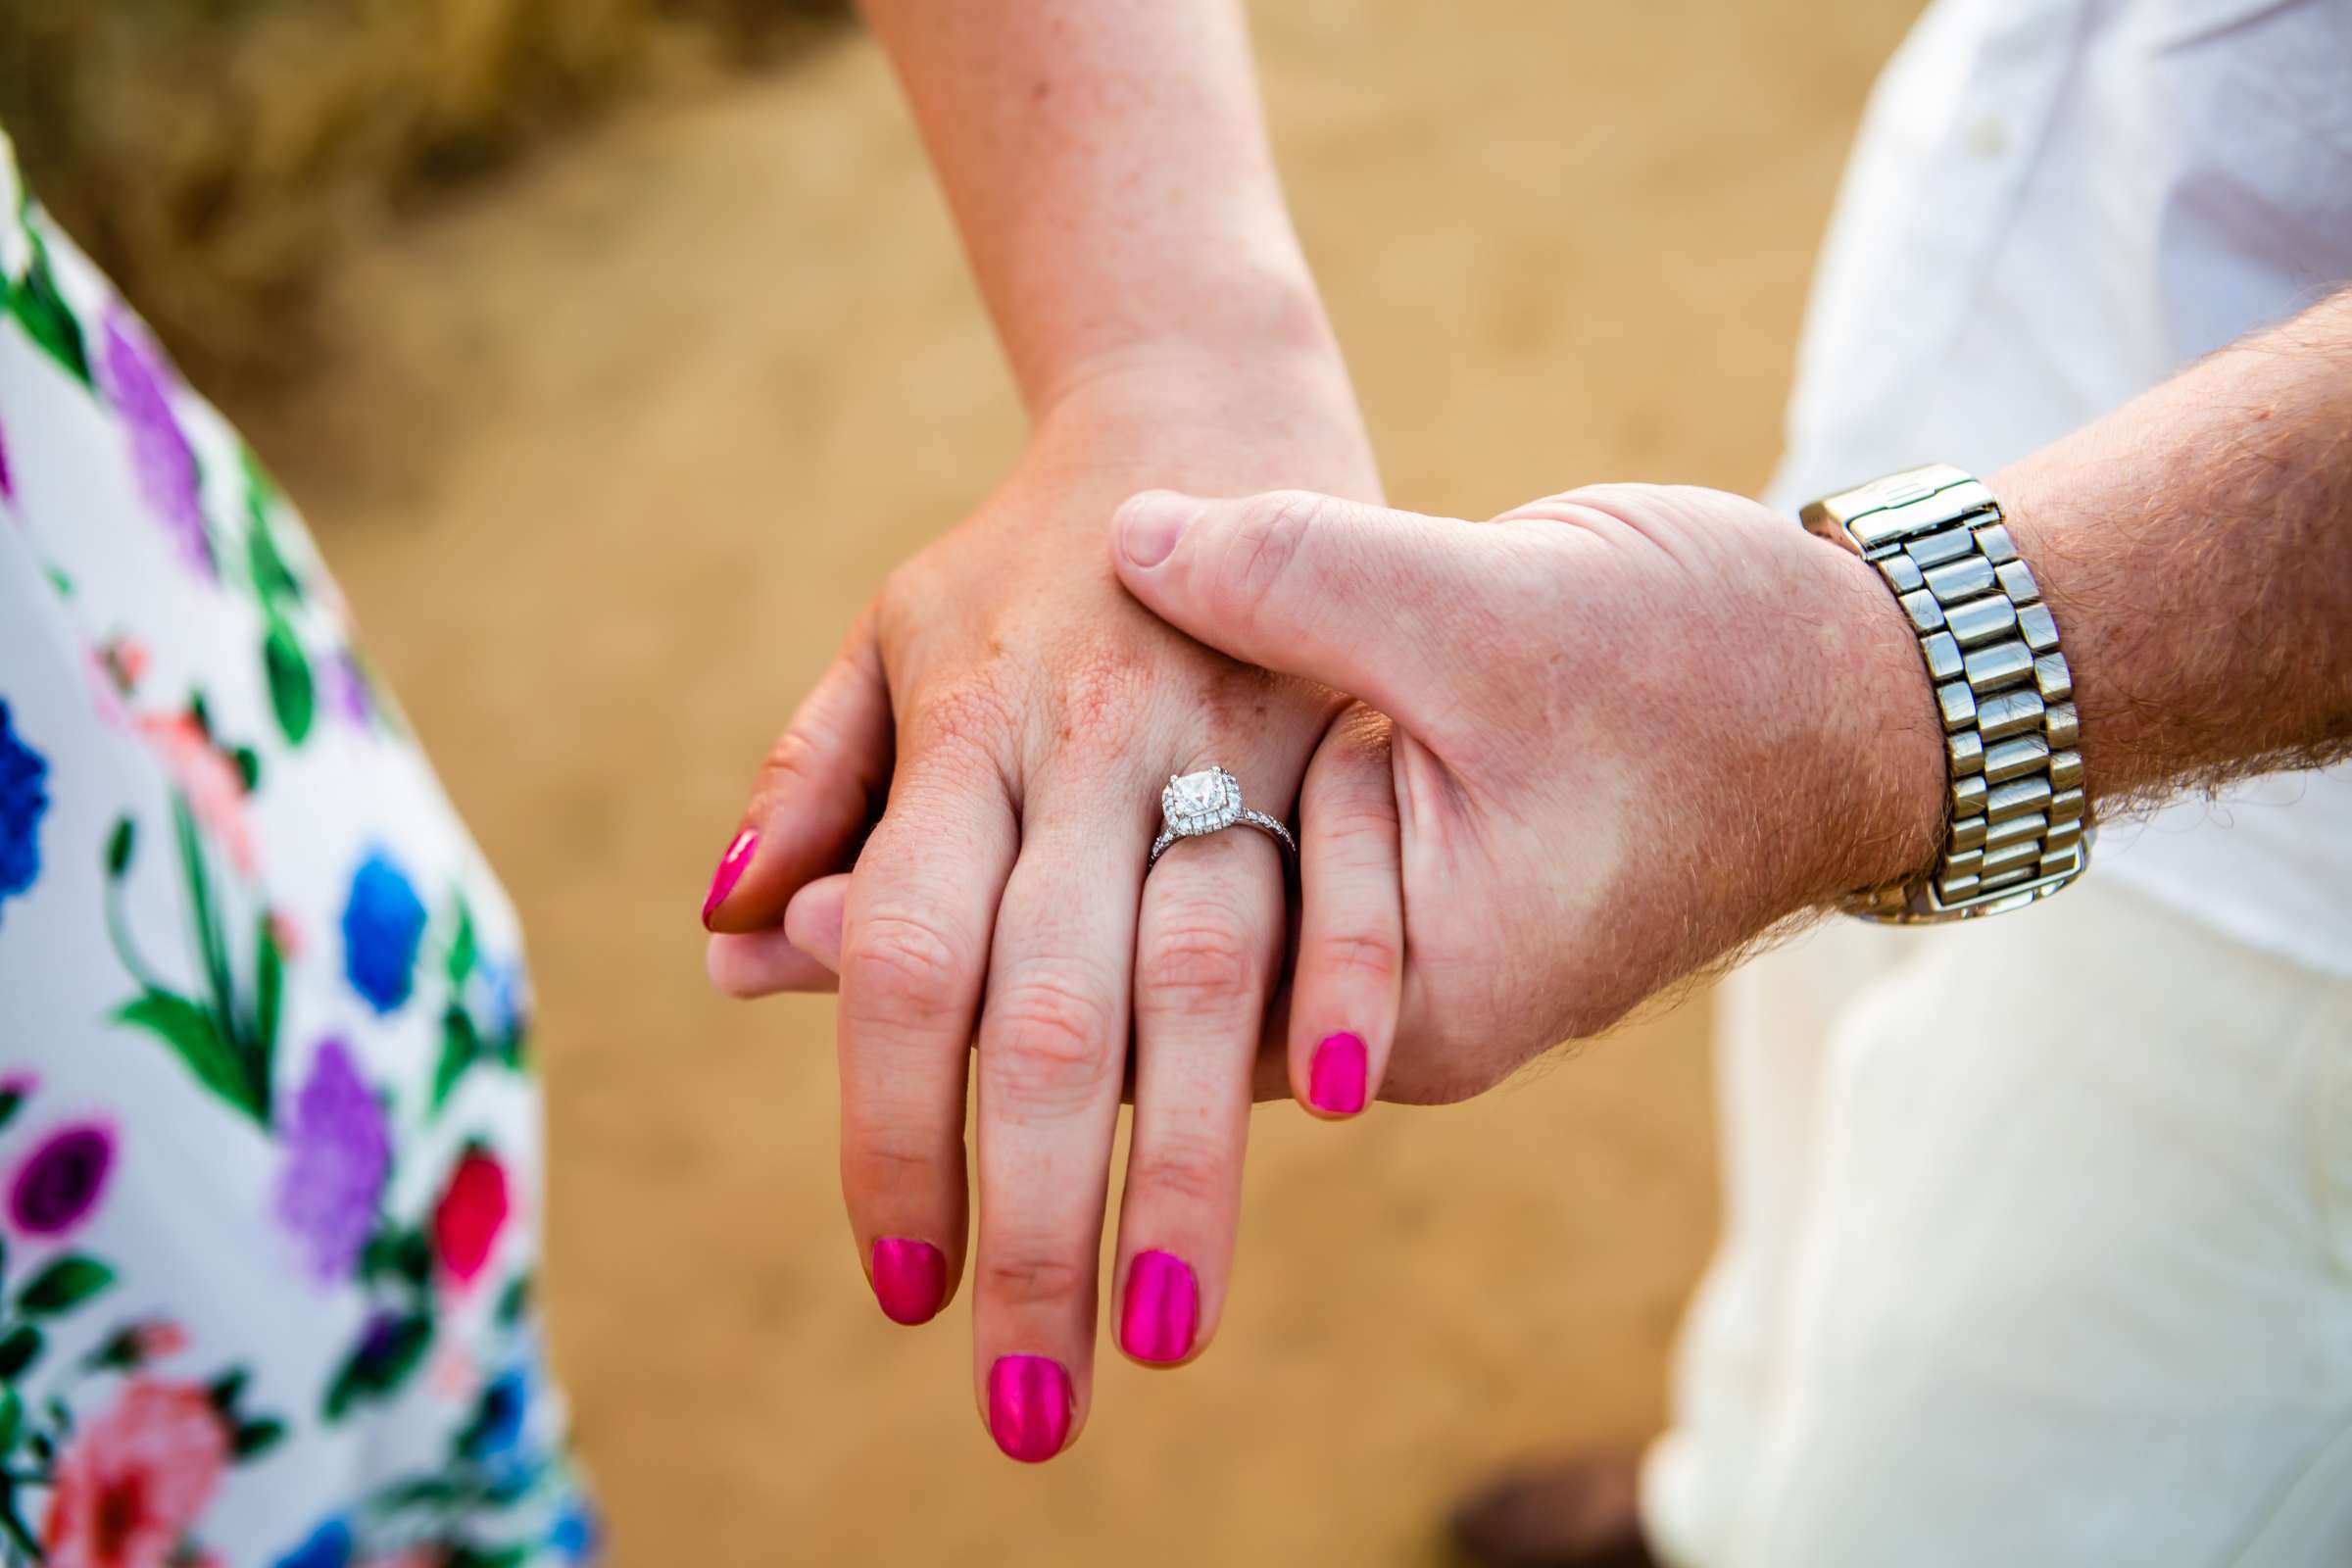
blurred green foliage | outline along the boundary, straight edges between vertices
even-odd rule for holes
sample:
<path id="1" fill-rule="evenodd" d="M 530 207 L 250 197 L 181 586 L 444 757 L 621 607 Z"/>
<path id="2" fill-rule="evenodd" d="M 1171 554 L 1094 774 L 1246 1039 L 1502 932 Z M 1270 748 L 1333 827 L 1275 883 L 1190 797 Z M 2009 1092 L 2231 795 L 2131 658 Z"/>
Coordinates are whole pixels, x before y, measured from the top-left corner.
<path id="1" fill-rule="evenodd" d="M 847 14 L 846 0 L 0 0 L 0 116 L 34 190 L 200 373 L 270 376 L 296 368 L 308 349 L 304 307 L 318 274 L 339 248 L 389 211 L 504 159 L 615 95 L 664 74 L 755 64 L 821 36 Z"/>

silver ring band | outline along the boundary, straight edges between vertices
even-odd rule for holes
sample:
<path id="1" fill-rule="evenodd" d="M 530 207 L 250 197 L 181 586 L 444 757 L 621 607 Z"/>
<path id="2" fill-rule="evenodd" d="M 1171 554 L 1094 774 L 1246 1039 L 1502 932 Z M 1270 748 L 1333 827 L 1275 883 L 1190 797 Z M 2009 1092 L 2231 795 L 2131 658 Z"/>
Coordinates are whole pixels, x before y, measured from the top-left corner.
<path id="1" fill-rule="evenodd" d="M 1163 825 L 1150 852 L 1148 870 L 1174 844 L 1183 838 L 1206 836 L 1236 825 L 1250 825 L 1267 833 L 1295 858 L 1298 849 L 1289 829 L 1278 819 L 1245 806 L 1238 780 L 1227 770 L 1212 764 L 1209 768 L 1186 775 L 1172 775 L 1161 796 Z"/>

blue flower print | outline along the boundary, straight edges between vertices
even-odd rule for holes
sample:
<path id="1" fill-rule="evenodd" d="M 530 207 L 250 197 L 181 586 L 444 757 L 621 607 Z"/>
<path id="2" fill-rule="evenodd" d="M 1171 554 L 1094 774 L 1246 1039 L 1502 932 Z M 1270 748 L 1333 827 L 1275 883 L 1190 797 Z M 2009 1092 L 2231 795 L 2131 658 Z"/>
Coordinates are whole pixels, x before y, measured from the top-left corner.
<path id="1" fill-rule="evenodd" d="M 426 910 L 407 876 L 381 850 L 371 853 L 355 873 L 342 920 L 346 974 L 352 987 L 379 1013 L 389 1014 L 407 1001 L 412 991 L 414 970 L 426 920 Z"/>
<path id="2" fill-rule="evenodd" d="M 0 906 L 9 897 L 25 893 L 38 877 L 40 868 L 38 828 L 50 803 L 46 788 L 47 762 L 15 734 L 7 703 L 0 699 Z"/>
<path id="3" fill-rule="evenodd" d="M 353 1532 L 344 1520 L 337 1518 L 320 1525 L 299 1545 L 277 1559 L 272 1568 L 347 1568 L 354 1556 L 355 1543 Z"/>
<path id="4" fill-rule="evenodd" d="M 565 1562 L 575 1564 L 587 1563 L 596 1557 L 600 1542 L 600 1531 L 595 1517 L 584 1498 L 575 1497 L 560 1516 L 548 1539 L 548 1545 Z"/>

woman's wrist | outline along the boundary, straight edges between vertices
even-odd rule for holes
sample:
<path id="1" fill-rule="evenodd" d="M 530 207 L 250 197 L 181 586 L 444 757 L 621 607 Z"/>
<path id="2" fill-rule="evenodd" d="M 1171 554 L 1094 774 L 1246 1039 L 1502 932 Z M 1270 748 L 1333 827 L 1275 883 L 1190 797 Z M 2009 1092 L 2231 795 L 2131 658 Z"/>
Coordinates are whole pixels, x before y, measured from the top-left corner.
<path id="1" fill-rule="evenodd" d="M 1222 328 L 1127 340 L 1061 368 L 1035 411 L 1029 460 L 1088 474 L 1117 473 L 1133 489 L 1166 487 L 1222 495 L 1296 485 L 1371 501 L 1380 495 L 1377 467 L 1345 364 L 1310 295 L 1289 326 L 1254 336 L 1231 336 Z"/>

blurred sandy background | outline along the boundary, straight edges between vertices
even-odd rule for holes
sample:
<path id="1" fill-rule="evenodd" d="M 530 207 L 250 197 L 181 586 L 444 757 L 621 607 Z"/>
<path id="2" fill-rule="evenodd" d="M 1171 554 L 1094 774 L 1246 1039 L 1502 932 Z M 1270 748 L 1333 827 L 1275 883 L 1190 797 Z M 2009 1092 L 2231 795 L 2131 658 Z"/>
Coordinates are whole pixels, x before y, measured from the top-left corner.
<path id="1" fill-rule="evenodd" d="M 354 231 L 317 293 L 318 351 L 233 383 L 227 403 L 308 511 L 409 710 L 529 921 L 541 996 L 554 1144 L 551 1289 L 560 1357 L 624 1565 L 812 1563 L 1435 1563 L 1444 1502 L 1487 1466 L 1528 1448 L 1642 1437 L 1660 1420 L 1670 1335 L 1714 1227 L 1703 1001 L 1625 1032 L 1473 1106 L 1377 1114 L 1338 1130 L 1277 1105 L 1258 1113 L 1236 1289 L 1214 1352 L 1184 1374 L 1146 1374 L 1108 1355 L 1086 1441 L 1042 1471 L 999 1459 L 971 1406 L 964 1304 L 924 1333 L 892 1328 L 869 1301 L 837 1201 L 830 1003 L 725 1006 L 703 988 L 695 908 L 760 752 L 888 566 L 961 514 L 1015 452 L 1022 428 L 954 240 L 883 65 L 864 38 L 841 28 L 759 70 L 673 72 L 602 118 L 565 120 L 525 158 Z M 1399 504 L 1479 515 L 1579 480 L 1665 477 L 1752 489 L 1769 470 L 1808 268 L 1861 98 L 1917 0 L 1652 0 L 1631 7 L 1532 0 L 1260 0 L 1253 8 L 1278 152 Z"/>

